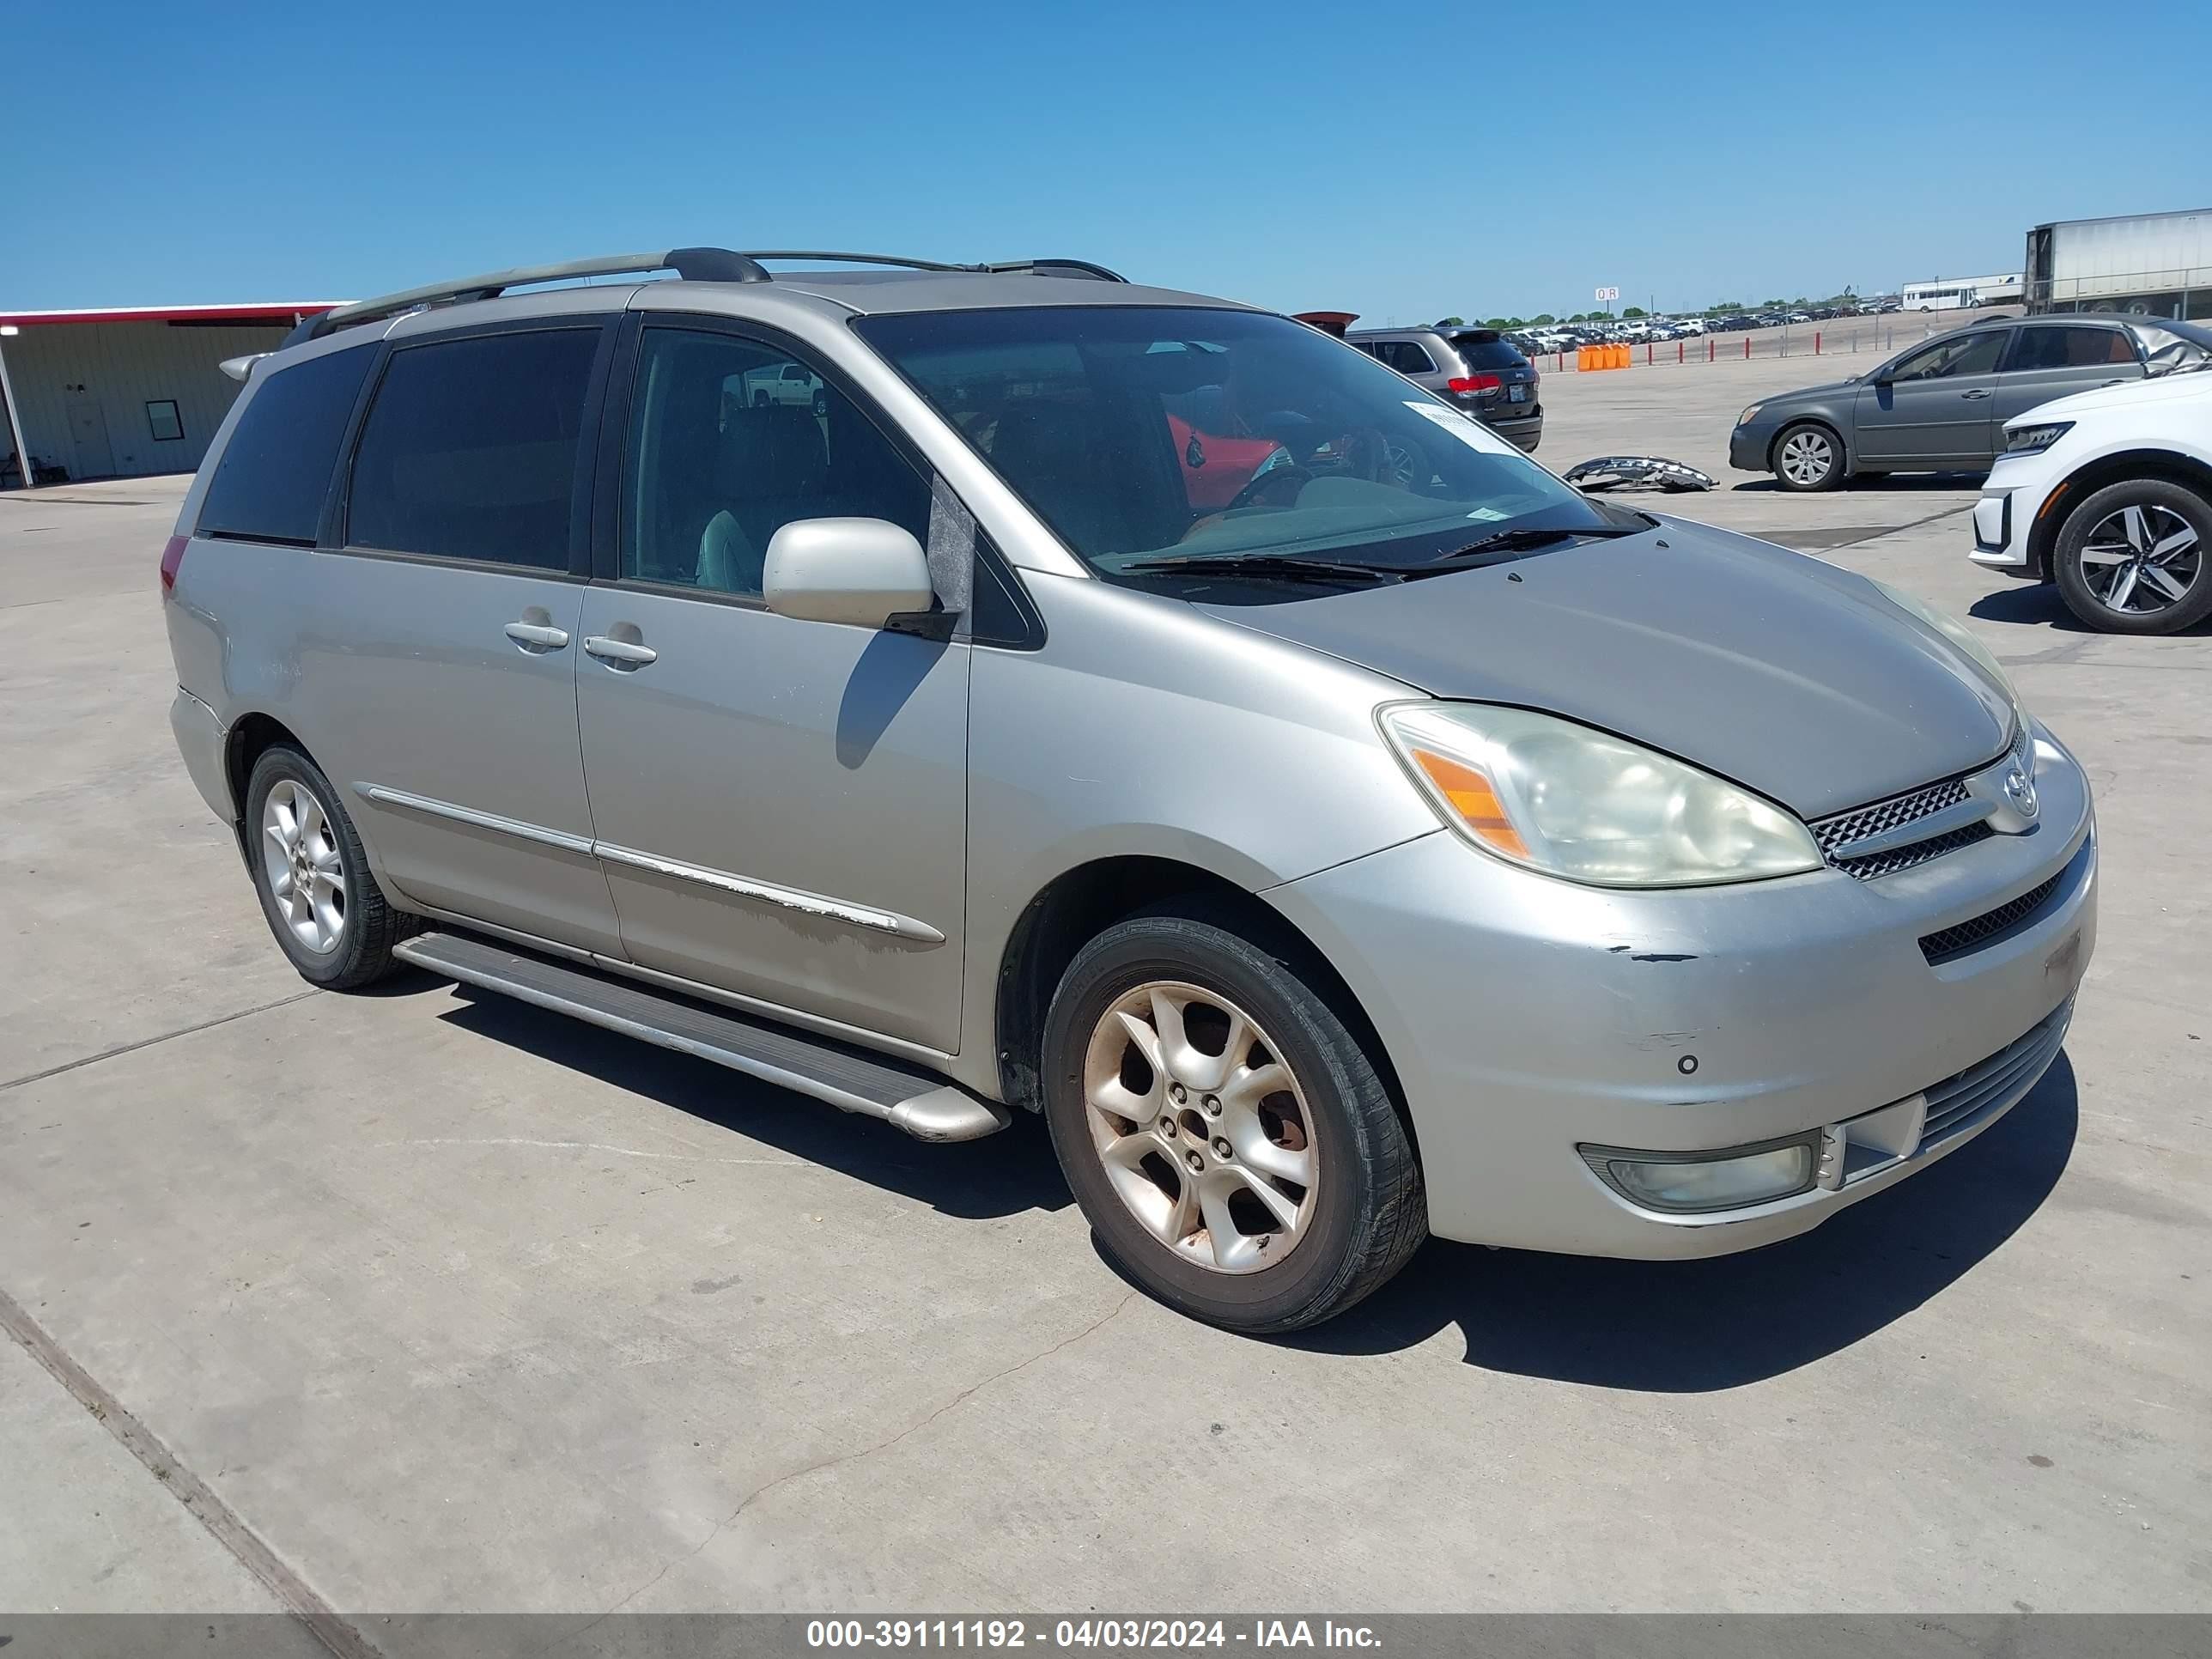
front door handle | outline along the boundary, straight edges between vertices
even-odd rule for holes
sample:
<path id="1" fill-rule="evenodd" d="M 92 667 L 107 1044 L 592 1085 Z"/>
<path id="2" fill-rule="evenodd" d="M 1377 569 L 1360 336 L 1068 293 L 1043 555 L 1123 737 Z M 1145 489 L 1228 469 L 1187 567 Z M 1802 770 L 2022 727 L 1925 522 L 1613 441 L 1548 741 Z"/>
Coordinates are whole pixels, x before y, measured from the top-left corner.
<path id="1" fill-rule="evenodd" d="M 553 650 L 566 647 L 570 636 L 566 630 L 552 626 L 519 620 L 506 623 L 503 630 L 508 638 L 526 649 Z"/>
<path id="2" fill-rule="evenodd" d="M 657 652 L 649 647 L 627 641 L 602 635 L 586 636 L 582 643 L 584 651 L 615 668 L 629 672 L 657 660 Z"/>
<path id="3" fill-rule="evenodd" d="M 1989 398 L 1993 394 L 1990 389 L 1975 389 L 1963 392 L 1960 395 L 1964 399 L 1973 400 L 1984 399 Z"/>

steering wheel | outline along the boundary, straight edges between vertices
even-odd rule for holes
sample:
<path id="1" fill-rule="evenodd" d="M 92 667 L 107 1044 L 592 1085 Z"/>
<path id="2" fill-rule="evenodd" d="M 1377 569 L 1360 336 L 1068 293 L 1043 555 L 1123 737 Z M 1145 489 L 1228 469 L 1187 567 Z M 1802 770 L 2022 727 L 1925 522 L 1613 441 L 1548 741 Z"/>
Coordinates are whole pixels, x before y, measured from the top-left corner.
<path id="1" fill-rule="evenodd" d="M 1384 477 L 1388 463 L 1388 441 L 1382 432 L 1373 427 L 1351 428 L 1334 440 L 1331 447 L 1344 456 L 1340 474 L 1370 481 L 1388 481 Z"/>
<path id="2" fill-rule="evenodd" d="M 1220 511 L 1225 513 L 1259 504 L 1285 507 L 1294 505 L 1297 490 L 1316 476 L 1305 467 L 1293 464 L 1270 468 L 1252 477 Z M 1285 500 L 1263 501 L 1262 498 L 1287 485 L 1291 487 Z"/>

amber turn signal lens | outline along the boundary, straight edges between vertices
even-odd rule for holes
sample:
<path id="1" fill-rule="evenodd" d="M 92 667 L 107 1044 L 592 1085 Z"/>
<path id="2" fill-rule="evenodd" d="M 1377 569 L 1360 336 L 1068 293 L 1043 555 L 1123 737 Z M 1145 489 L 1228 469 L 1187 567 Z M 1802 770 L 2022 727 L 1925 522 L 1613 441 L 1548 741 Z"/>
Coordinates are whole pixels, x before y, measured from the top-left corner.
<path id="1" fill-rule="evenodd" d="M 1529 856 L 1525 843 L 1507 817 L 1489 779 L 1474 768 L 1427 750 L 1413 747 L 1410 755 L 1471 832 L 1501 854 L 1523 860 Z"/>

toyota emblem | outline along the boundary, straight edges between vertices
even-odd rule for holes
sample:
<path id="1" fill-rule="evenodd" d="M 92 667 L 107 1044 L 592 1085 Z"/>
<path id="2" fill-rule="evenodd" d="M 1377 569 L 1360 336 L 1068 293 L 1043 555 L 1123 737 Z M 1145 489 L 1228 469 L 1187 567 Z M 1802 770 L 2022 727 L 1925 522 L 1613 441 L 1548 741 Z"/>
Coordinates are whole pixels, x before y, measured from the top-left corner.
<path id="1" fill-rule="evenodd" d="M 2038 802 L 2033 780 L 2024 769 L 2016 766 L 2008 770 L 2002 781 L 2003 793 L 2009 805 L 2023 818 L 2033 819 L 2038 815 Z"/>

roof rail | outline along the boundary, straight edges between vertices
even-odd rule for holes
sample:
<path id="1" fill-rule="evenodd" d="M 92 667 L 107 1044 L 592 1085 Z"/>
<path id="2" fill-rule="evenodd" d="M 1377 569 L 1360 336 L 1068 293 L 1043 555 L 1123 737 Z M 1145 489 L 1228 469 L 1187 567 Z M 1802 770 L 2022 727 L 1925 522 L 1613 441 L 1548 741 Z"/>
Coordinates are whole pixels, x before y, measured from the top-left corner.
<path id="1" fill-rule="evenodd" d="M 1073 258 L 1049 258 L 974 264 L 950 263 L 882 254 L 813 250 L 749 250 L 742 256 L 755 260 L 807 260 L 877 264 L 933 272 L 994 274 L 1032 274 L 1069 276 L 1121 283 L 1127 280 L 1103 265 Z"/>
<path id="2" fill-rule="evenodd" d="M 347 327 L 386 319 L 410 310 L 493 298 L 513 288 L 574 279 L 669 270 L 685 281 L 757 283 L 774 280 L 761 260 L 805 260 L 884 265 L 927 271 L 997 274 L 1023 273 L 1122 283 L 1127 279 L 1100 264 L 1073 258 L 1046 258 L 981 264 L 955 264 L 883 254 L 814 250 L 736 251 L 714 247 L 690 247 L 664 252 L 606 256 L 512 270 L 416 288 L 348 304 L 301 322 L 283 342 L 288 348 Z"/>
<path id="3" fill-rule="evenodd" d="M 283 343 L 288 346 L 314 339 L 342 328 L 380 320 L 414 308 L 492 298 L 512 288 L 570 279 L 670 270 L 685 280 L 743 283 L 769 281 L 769 275 L 753 258 L 721 248 L 696 247 L 659 252 L 599 257 L 512 270 L 416 288 L 343 306 L 299 324 Z"/>

